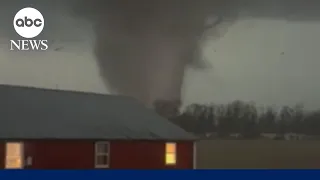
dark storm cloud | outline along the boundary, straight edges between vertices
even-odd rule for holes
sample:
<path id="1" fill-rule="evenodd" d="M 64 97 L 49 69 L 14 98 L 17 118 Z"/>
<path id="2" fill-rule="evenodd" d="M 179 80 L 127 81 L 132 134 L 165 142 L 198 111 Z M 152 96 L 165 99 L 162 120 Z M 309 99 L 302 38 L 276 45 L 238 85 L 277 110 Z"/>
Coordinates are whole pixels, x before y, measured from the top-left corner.
<path id="1" fill-rule="evenodd" d="M 39 38 L 50 39 L 68 38 L 72 39 L 72 33 L 66 34 L 59 33 L 63 26 L 59 25 L 60 19 L 68 18 L 64 14 L 72 14 L 76 17 L 83 17 L 93 24 L 96 38 L 95 53 L 103 79 L 115 92 L 133 96 L 150 105 L 157 99 L 180 101 L 185 67 L 189 65 L 199 65 L 202 61 L 199 51 L 201 47 L 201 37 L 206 29 L 204 22 L 207 17 L 213 16 L 213 28 L 226 21 L 234 22 L 236 19 L 248 17 L 296 20 L 318 20 L 320 12 L 318 9 L 320 1 L 314 0 L 209 0 L 93 0 L 80 1 L 74 0 L 67 1 L 55 0 L 31 0 L 27 2 L 22 0 L 2 1 L 1 19 L 2 25 L 1 27 L 6 36 L 12 37 L 16 36 L 12 26 L 12 19 L 15 13 L 24 6 L 31 6 L 37 8 L 43 13 L 46 21 L 45 29 Z M 220 37 L 219 32 L 213 31 L 215 36 Z M 76 26 L 74 31 L 78 30 Z"/>
<path id="2" fill-rule="evenodd" d="M 181 98 L 181 93 L 185 68 L 189 65 L 201 64 L 201 56 L 196 56 L 200 46 L 199 44 L 200 38 L 206 30 L 204 23 L 208 17 L 214 17 L 212 30 L 225 21 L 234 21 L 239 15 L 246 16 L 258 16 L 261 18 L 284 18 L 297 20 L 306 18 L 309 16 L 298 11 L 301 9 L 301 1 L 275 1 L 245 0 L 241 1 L 223 0 L 134 0 L 106 0 L 104 1 L 85 1 L 82 9 L 79 14 L 85 16 L 94 22 L 96 38 L 95 52 L 102 76 L 107 84 L 116 92 L 132 96 L 137 98 L 149 105 L 158 99 L 179 102 Z M 309 1 L 304 7 L 309 7 L 310 17 L 314 17 L 316 1 Z M 215 36 L 220 36 L 219 31 Z"/>

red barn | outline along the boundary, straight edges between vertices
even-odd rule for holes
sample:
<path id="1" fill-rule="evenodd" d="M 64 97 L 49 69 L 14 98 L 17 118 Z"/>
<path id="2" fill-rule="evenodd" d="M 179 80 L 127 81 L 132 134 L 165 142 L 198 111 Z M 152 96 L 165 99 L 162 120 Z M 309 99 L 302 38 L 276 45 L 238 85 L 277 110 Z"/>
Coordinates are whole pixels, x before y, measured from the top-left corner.
<path id="1" fill-rule="evenodd" d="M 97 168 L 110 169 L 194 169 L 195 137 L 183 130 L 131 98 L 123 96 L 117 96 L 78 92 L 42 89 L 36 88 L 0 85 L 0 168 L 38 169 L 92 169 Z"/>

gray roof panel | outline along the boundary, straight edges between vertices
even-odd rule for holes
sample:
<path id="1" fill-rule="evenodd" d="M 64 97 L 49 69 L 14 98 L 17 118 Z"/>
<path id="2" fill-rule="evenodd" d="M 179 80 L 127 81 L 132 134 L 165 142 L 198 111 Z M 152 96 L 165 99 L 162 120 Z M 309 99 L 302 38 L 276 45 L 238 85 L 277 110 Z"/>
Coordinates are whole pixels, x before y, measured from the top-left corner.
<path id="1" fill-rule="evenodd" d="M 107 140 L 118 139 L 149 140 L 194 140 L 195 137 L 154 112 L 153 110 L 147 108 L 142 104 L 130 97 L 68 91 L 43 89 L 38 88 L 24 87 L 4 85 L 0 85 L 0 139 L 109 139 Z"/>

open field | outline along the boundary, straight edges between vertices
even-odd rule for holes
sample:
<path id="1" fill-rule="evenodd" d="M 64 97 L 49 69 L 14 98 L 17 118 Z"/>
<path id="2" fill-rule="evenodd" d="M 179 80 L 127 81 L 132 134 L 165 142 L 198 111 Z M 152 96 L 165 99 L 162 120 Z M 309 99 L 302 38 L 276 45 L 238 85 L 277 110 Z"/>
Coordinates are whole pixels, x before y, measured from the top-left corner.
<path id="1" fill-rule="evenodd" d="M 205 140 L 197 142 L 197 168 L 203 169 L 220 168 L 265 168 L 269 169 L 274 168 L 320 168 L 320 141 L 283 141 L 261 140 Z"/>

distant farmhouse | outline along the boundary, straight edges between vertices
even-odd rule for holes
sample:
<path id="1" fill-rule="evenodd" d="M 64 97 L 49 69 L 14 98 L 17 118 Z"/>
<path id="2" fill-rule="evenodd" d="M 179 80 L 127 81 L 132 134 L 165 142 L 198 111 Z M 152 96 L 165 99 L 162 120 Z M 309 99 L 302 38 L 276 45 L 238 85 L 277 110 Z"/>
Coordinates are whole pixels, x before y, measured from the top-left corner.
<path id="1" fill-rule="evenodd" d="M 306 140 L 310 138 L 311 137 L 306 136 L 308 135 L 293 133 L 285 133 L 283 136 L 283 140 Z M 266 138 L 275 139 L 277 138 L 277 134 L 275 133 L 261 133 L 261 136 Z"/>
<path id="2" fill-rule="evenodd" d="M 261 133 L 260 136 L 260 138 L 263 138 L 273 140 L 312 140 L 310 139 L 316 140 L 315 137 L 304 135 L 306 134 L 289 133 L 285 133 L 282 138 L 282 135 L 281 137 L 276 133 Z M 219 139 L 217 133 L 206 133 L 204 137 L 202 138 L 207 139 Z M 241 133 L 233 133 L 228 136 L 228 137 L 232 139 L 243 139 L 243 135 L 242 137 Z"/>
<path id="3" fill-rule="evenodd" d="M 16 86 L 0 85 L 0 111 L 1 115 L 0 126 L 0 168 L 9 169 L 90 169 L 98 168 L 103 169 L 195 169 L 195 137 L 167 120 L 161 117 L 132 98 L 121 96 L 104 95 L 89 93 L 53 90 Z"/>

